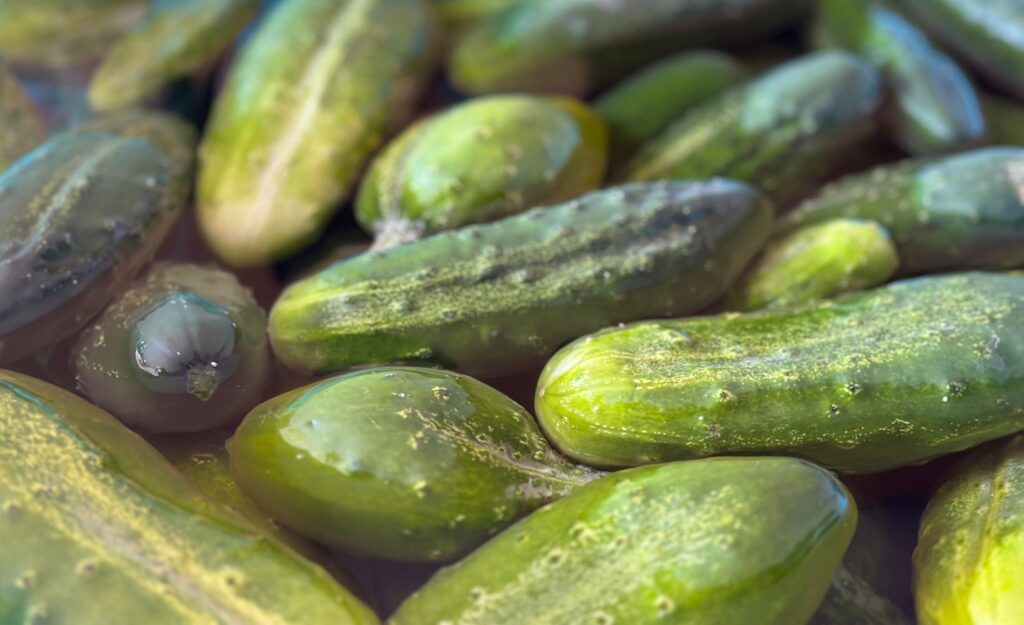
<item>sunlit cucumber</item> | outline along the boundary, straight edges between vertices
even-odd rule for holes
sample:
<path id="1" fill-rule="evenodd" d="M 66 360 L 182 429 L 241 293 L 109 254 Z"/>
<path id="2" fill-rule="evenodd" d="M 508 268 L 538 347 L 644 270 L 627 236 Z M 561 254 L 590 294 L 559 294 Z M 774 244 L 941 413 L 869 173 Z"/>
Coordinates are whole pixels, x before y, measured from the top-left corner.
<path id="1" fill-rule="evenodd" d="M 596 192 L 559 206 L 541 208 L 485 225 L 468 227 L 380 252 L 373 252 L 342 261 L 289 287 L 274 305 L 270 317 L 270 334 L 275 353 L 289 367 L 308 372 L 336 371 L 359 365 L 406 361 L 430 361 L 470 374 L 486 376 L 507 375 L 539 364 L 565 341 L 616 322 L 698 311 L 717 299 L 762 247 L 772 219 L 772 209 L 755 189 L 734 181 L 637 184 Z"/>
<path id="2" fill-rule="evenodd" d="M 47 133 L 45 122 L 40 112 L 14 76 L 0 62 L 0 173 L 20 156 L 34 148 L 45 140 Z"/>
<path id="3" fill-rule="evenodd" d="M 845 472 L 870 472 L 921 462 L 1024 429 L 1024 276 L 972 273 L 907 280 L 872 291 L 845 295 L 830 301 L 774 311 L 640 323 L 583 337 L 562 350 L 549 362 L 539 381 L 536 406 L 539 421 L 557 448 L 577 460 L 598 466 L 623 466 L 712 455 L 761 453 L 796 455 Z"/>

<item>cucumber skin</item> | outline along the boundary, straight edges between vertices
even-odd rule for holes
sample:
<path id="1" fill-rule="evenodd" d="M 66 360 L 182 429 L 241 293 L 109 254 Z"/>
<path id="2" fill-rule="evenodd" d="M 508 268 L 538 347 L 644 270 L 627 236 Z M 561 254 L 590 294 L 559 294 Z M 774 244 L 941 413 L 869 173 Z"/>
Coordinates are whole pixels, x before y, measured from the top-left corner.
<path id="1" fill-rule="evenodd" d="M 977 93 L 971 80 L 955 61 L 933 46 L 922 32 L 896 12 L 872 0 L 827 0 L 820 4 L 819 15 L 827 36 L 872 62 L 886 75 L 895 100 L 890 123 L 897 143 L 911 154 L 920 155 L 956 152 L 984 142 L 986 135 L 986 122 Z"/>
<path id="2" fill-rule="evenodd" d="M 14 76 L 0 62 L 0 172 L 4 171 L 10 164 L 45 140 L 47 135 L 47 129 L 43 116 Z"/>
<path id="3" fill-rule="evenodd" d="M 881 74 L 871 65 L 847 52 L 820 52 L 791 60 L 750 82 L 694 108 L 659 136 L 645 144 L 620 173 L 620 180 L 701 179 L 713 176 L 724 176 L 756 185 L 782 207 L 811 188 L 848 152 L 866 140 L 876 129 L 884 92 Z"/>
<path id="4" fill-rule="evenodd" d="M 182 210 L 189 194 L 196 137 L 193 129 L 170 115 L 132 112 L 90 122 L 82 127 L 54 136 L 0 174 L 0 229 L 6 236 L 0 240 L 0 280 L 8 297 L 0 305 L 0 363 L 11 363 L 77 332 L 148 262 Z M 117 132 L 100 129 L 114 119 L 127 124 Z"/>
<path id="5" fill-rule="evenodd" d="M 377 618 L 318 567 L 306 561 L 229 510 L 206 499 L 146 443 L 100 409 L 56 387 L 12 372 L 0 372 L 0 424 L 6 436 L 0 450 L 0 583 L 9 599 L 0 601 L 0 623 L 45 621 L 48 625 L 223 624 L 265 625 L 291 623 L 373 625 Z"/>
<path id="6" fill-rule="evenodd" d="M 701 183 L 666 183 L 628 186 L 593 193 L 563 205 L 535 210 L 486 225 L 468 227 L 381 252 L 371 252 L 337 264 L 286 289 L 270 313 L 270 337 L 275 354 L 289 367 L 306 372 L 335 371 L 358 365 L 408 361 L 432 362 L 476 376 L 505 376 L 542 363 L 561 343 L 610 324 L 654 316 L 692 313 L 712 303 L 754 257 L 771 227 L 772 209 L 754 189 L 739 183 L 719 180 Z"/>
<path id="7" fill-rule="evenodd" d="M 940 489 L 930 501 L 921 522 L 919 541 L 914 553 L 915 597 L 919 622 L 923 625 L 1018 625 L 1024 612 L 1024 486 L 1024 437 L 1017 436 L 981 448 L 967 458 L 956 475 Z"/>
<path id="8" fill-rule="evenodd" d="M 1019 194 L 1020 168 L 1024 166 L 1024 149 L 994 146 L 934 160 L 911 160 L 847 177 L 827 186 L 780 220 L 775 234 L 785 234 L 796 228 L 839 217 L 874 220 L 889 229 L 897 248 L 903 275 L 948 270 L 1015 268 L 1024 264 L 1024 198 Z"/>
<path id="9" fill-rule="evenodd" d="M 870 292 L 850 294 L 831 301 L 777 311 L 641 323 L 584 337 L 555 354 L 540 377 L 536 405 L 538 420 L 556 447 L 574 459 L 596 466 L 621 466 L 723 454 L 789 454 L 844 472 L 872 472 L 918 463 L 1024 429 L 1024 276 L 972 273 L 907 280 Z"/>
<path id="10" fill-rule="evenodd" d="M 986 93 L 981 93 L 981 101 L 992 142 L 997 145 L 1024 146 L 1024 105 L 1014 100 Z"/>
<path id="11" fill-rule="evenodd" d="M 735 625 L 741 623 L 788 625 L 807 622 L 822 599 L 855 529 L 856 506 L 834 476 L 803 461 L 787 458 L 720 458 L 645 467 L 609 475 L 582 487 L 513 526 L 457 564 L 441 571 L 402 605 L 388 623 L 392 625 L 494 625 L 500 623 L 528 623 L 532 625 L 669 624 Z"/>
<path id="12" fill-rule="evenodd" d="M 200 227 L 208 243 L 222 260 L 234 266 L 260 265 L 286 257 L 317 238 L 338 204 L 348 195 L 366 161 L 396 125 L 405 120 L 432 67 L 435 30 L 432 7 L 424 0 L 292 0 L 276 5 L 240 53 L 217 99 L 201 146 L 197 204 Z M 323 148 L 316 150 L 301 149 L 313 143 Z"/>

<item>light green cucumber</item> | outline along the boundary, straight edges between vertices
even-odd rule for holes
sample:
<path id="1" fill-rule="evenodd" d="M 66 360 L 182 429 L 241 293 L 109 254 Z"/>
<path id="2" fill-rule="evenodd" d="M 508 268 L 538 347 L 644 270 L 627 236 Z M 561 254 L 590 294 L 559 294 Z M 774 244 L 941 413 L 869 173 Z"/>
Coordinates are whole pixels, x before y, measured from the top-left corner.
<path id="1" fill-rule="evenodd" d="M 223 260 L 234 266 L 260 265 L 289 256 L 316 238 L 336 208 L 347 195 L 370 155 L 380 146 L 393 127 L 404 120 L 431 68 L 434 29 L 431 8 L 424 0 L 291 0 L 277 4 L 242 50 L 216 102 L 201 148 L 197 203 L 200 226 L 209 244 Z"/>
<path id="2" fill-rule="evenodd" d="M 970 273 L 915 279 L 829 301 L 773 311 L 639 323 L 581 338 L 552 357 L 538 381 L 536 408 L 539 421 L 557 448 L 576 460 L 596 466 L 624 466 L 713 455 L 746 454 L 786 454 L 805 458 L 844 472 L 870 472 L 919 463 L 1024 429 L 1024 276 Z"/>
<path id="3" fill-rule="evenodd" d="M 0 447 L 0 597 L 0 622 L 57 625 L 243 625 L 279 625 L 295 623 L 326 625 L 373 625 L 378 619 L 326 573 L 227 508 L 205 498 L 149 445 L 100 409 L 61 389 L 16 373 L 0 372 L 0 428 L 5 434 Z"/>
<path id="4" fill-rule="evenodd" d="M 514 622 L 535 625 L 639 625 L 699 623 L 703 625 L 802 625 L 808 622 L 822 599 L 852 537 L 856 520 L 856 507 L 842 485 L 827 472 L 802 461 L 788 458 L 720 458 L 644 467 L 609 475 L 586 485 L 514 525 L 462 561 L 436 574 L 424 587 L 410 597 L 387 623 L 391 625 L 494 625 Z"/>
<path id="5" fill-rule="evenodd" d="M 47 128 L 42 115 L 18 81 L 4 66 L 0 63 L 0 173 L 21 156 L 34 148 L 44 141 L 47 135 Z"/>
<path id="6" fill-rule="evenodd" d="M 380 252 L 372 252 L 342 261 L 287 288 L 275 304 L 270 315 L 270 336 L 275 353 L 288 367 L 307 372 L 333 372 L 360 365 L 409 361 L 430 362 L 473 375 L 504 376 L 536 366 L 564 342 L 616 322 L 699 311 L 721 296 L 763 245 L 772 220 L 772 208 L 755 189 L 737 182 L 721 180 L 630 185 L 597 192 L 558 206 L 541 208 L 485 225 L 467 227 Z"/>
<path id="7" fill-rule="evenodd" d="M 520 95 L 505 95 L 474 99 L 438 114 L 404 131 L 371 165 L 356 204 L 356 217 L 366 230 L 375 234 L 377 249 L 419 238 L 424 234 L 493 220 L 537 206 L 565 201 L 597 188 L 604 179 L 608 152 L 608 134 L 604 122 L 584 104 L 572 100 Z"/>

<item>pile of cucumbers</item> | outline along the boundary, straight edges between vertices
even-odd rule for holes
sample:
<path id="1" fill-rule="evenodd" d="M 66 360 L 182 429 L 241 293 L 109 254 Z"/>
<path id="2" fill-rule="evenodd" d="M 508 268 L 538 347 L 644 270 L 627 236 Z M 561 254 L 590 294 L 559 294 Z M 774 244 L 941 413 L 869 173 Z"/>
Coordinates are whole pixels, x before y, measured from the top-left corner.
<path id="1" fill-rule="evenodd" d="M 1024 0 L 0 0 L 0 625 L 1024 625 L 1024 99 Z"/>

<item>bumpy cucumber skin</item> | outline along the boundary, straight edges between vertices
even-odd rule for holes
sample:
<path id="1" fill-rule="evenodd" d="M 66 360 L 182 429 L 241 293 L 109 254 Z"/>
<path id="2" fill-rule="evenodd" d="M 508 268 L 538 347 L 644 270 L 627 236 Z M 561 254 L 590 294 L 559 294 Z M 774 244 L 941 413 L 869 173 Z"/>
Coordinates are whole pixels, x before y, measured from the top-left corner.
<path id="1" fill-rule="evenodd" d="M 612 162 L 618 164 L 630 158 L 641 145 L 657 136 L 692 107 L 720 94 L 742 82 L 747 74 L 741 63 L 725 53 L 714 51 L 692 51 L 683 53 L 650 66 L 611 89 L 595 101 L 594 109 L 607 124 L 610 132 Z"/>
<path id="2" fill-rule="evenodd" d="M 406 561 L 447 561 L 464 554 L 523 515 L 599 475 L 572 464 L 551 449 L 528 412 L 503 394 L 469 377 L 440 370 L 394 367 L 359 371 L 302 388 L 266 402 L 249 414 L 229 443 L 232 469 L 242 489 L 281 522 L 316 541 L 360 554 Z"/>
<path id="3" fill-rule="evenodd" d="M 1019 101 L 1002 98 L 991 94 L 981 93 L 981 102 L 990 136 L 994 144 L 1003 145 L 1024 146 L 1024 106 Z"/>
<path id="4" fill-rule="evenodd" d="M 47 129 L 42 115 L 13 75 L 0 63 L 0 173 L 21 156 L 36 147 L 46 139 Z"/>
<path id="5" fill-rule="evenodd" d="M 125 290 L 79 338 L 72 352 L 78 387 L 85 395 L 133 429 L 146 433 L 189 432 L 215 428 L 239 419 L 260 400 L 271 371 L 269 349 L 266 337 L 266 316 L 249 291 L 227 272 L 189 264 L 159 264 Z M 204 374 L 212 383 L 201 388 L 153 388 L 165 375 L 152 375 L 139 365 L 140 348 L 175 361 L 188 370 L 190 380 Z M 142 320 L 176 296 L 187 296 L 192 303 L 176 306 L 160 327 L 139 331 Z M 210 319 L 224 322 L 213 327 Z"/>
<path id="6" fill-rule="evenodd" d="M 888 281 L 899 267 L 899 259 L 890 236 L 885 228 L 874 222 L 852 219 L 837 219 L 805 227 L 770 245 L 761 258 L 726 298 L 724 307 L 728 310 L 747 311 L 803 304 L 881 285 Z"/>
<path id="7" fill-rule="evenodd" d="M 990 80 L 1011 91 L 1018 97 L 1024 97 L 1024 77 L 1020 70 L 1024 62 L 1024 43 L 1019 33 L 1024 27 L 1024 13 L 1020 0 L 986 0 L 982 2 L 975 0 L 897 0 L 897 5 L 903 7 L 933 33 L 939 41 L 965 59 Z"/>
<path id="8" fill-rule="evenodd" d="M 917 614 L 921 625 L 1019 625 L 1024 617 L 1024 437 L 1018 436 L 980 449 L 969 458 L 956 476 L 942 487 L 929 503 L 922 520 L 914 561 Z"/>
<path id="9" fill-rule="evenodd" d="M 872 0 L 827 0 L 819 4 L 819 17 L 830 38 L 870 60 L 885 74 L 895 97 L 894 117 L 891 121 L 895 140 L 911 154 L 922 155 L 959 151 L 984 141 L 986 134 L 985 120 L 977 94 L 971 80 L 952 59 L 933 46 L 922 32 L 896 12 Z"/>
<path id="10" fill-rule="evenodd" d="M 226 508 L 207 500 L 146 443 L 100 409 L 61 389 L 15 373 L 0 371 L 0 426 L 6 435 L 0 451 L 0 582 L 10 600 L 0 601 L 0 622 L 43 622 L 54 625 L 218 624 L 265 625 L 290 623 L 371 625 L 377 621 L 370 611 L 322 571 Z"/>
<path id="11" fill-rule="evenodd" d="M 783 234 L 807 225 L 842 217 L 874 220 L 887 228 L 893 237 L 901 262 L 901 273 L 911 274 L 952 269 L 1012 268 L 1024 264 L 1024 197 L 1022 193 L 1024 162 L 1024 149 L 996 147 L 976 150 L 936 160 L 912 160 L 850 176 L 828 186 L 780 220 L 776 233 Z"/>
<path id="12" fill-rule="evenodd" d="M 335 371 L 359 365 L 409 361 L 429 361 L 473 375 L 504 376 L 538 365 L 563 342 L 616 322 L 699 311 L 719 297 L 761 248 L 772 220 L 772 208 L 757 191 L 741 183 L 721 180 L 631 185 L 600 191 L 555 207 L 542 208 L 481 226 L 472 226 L 380 252 L 371 252 L 339 263 L 288 288 L 276 302 L 270 314 L 270 336 L 275 353 L 288 367 L 307 372 Z"/>
<path id="13" fill-rule="evenodd" d="M 559 2 L 547 0 L 524 0 L 501 12 L 487 16 L 476 23 L 457 44 L 449 60 L 448 73 L 456 87 L 470 93 L 517 91 L 556 93 L 578 96 L 587 95 L 610 72 L 602 66 L 609 62 L 624 66 L 617 68 L 627 72 L 636 67 L 630 60 L 652 61 L 650 52 L 638 49 L 656 42 L 660 44 L 662 56 L 671 51 L 749 38 L 784 26 L 805 13 L 811 3 L 805 0 L 742 0 L 726 3 L 709 3 L 690 0 L 632 0 L 628 2 L 609 2 L 605 0 L 570 0 Z"/>
<path id="14" fill-rule="evenodd" d="M 431 7 L 423 0 L 292 0 L 278 4 L 243 50 L 218 98 L 203 142 L 197 196 L 200 226 L 209 244 L 223 260 L 235 266 L 258 265 L 279 259 L 301 248 L 319 234 L 336 206 L 348 193 L 363 165 L 394 125 L 401 121 L 420 91 L 431 65 L 434 29 Z"/>
<path id="15" fill-rule="evenodd" d="M 841 484 L 832 475 L 803 461 L 787 458 L 722 458 L 644 467 L 609 475 L 582 487 L 518 523 L 457 564 L 439 572 L 421 590 L 411 596 L 388 622 L 392 625 L 491 625 L 499 623 L 528 623 L 532 625 L 669 624 L 735 625 L 741 623 L 784 625 L 807 623 L 824 594 L 854 531 L 857 509 Z"/>
<path id="16" fill-rule="evenodd" d="M 57 68 L 85 64 L 97 59 L 110 47 L 111 43 L 145 17 L 149 3 L 145 0 L 4 0 L 0 5 L 0 56 L 19 64 Z"/>
<path id="17" fill-rule="evenodd" d="M 755 184 L 777 202 L 784 203 L 807 191 L 847 152 L 865 140 L 877 126 L 876 114 L 883 99 L 883 80 L 875 68 L 851 54 L 843 52 L 820 52 L 788 62 L 744 86 L 739 87 L 696 107 L 657 138 L 647 143 L 623 170 L 621 179 L 635 181 L 670 179 L 700 179 L 719 175 Z"/>
<path id="18" fill-rule="evenodd" d="M 95 110 L 110 110 L 141 104 L 177 79 L 185 77 L 215 62 L 260 8 L 259 0 L 184 0 L 160 9 L 138 28 L 115 43 L 93 75 L 89 88 L 89 100 Z"/>
<path id="19" fill-rule="evenodd" d="M 846 295 L 831 301 L 775 311 L 640 323 L 584 337 L 555 354 L 540 377 L 536 402 L 538 420 L 556 446 L 574 459 L 596 466 L 623 466 L 720 454 L 790 454 L 845 472 L 872 472 L 921 462 L 1024 429 L 1024 277 L 998 274 L 969 273 L 902 281 L 874 291 Z"/>
<path id="20" fill-rule="evenodd" d="M 0 304 L 0 363 L 9 363 L 78 332 L 148 262 L 184 206 L 190 187 L 196 137 L 190 126 L 168 115 L 131 113 L 114 117 L 126 124 L 115 133 L 99 130 L 107 120 L 54 136 L 0 174 L 0 231 L 5 234 L 0 246 L 0 289 L 6 296 Z"/>
<path id="21" fill-rule="evenodd" d="M 377 235 L 377 248 L 386 246 L 390 239 L 403 243 L 430 232 L 498 219 L 533 207 L 566 201 L 599 187 L 607 168 L 608 134 L 604 122 L 584 104 L 574 101 L 523 95 L 480 97 L 437 115 L 403 132 L 372 164 L 356 203 L 356 217 L 365 229 Z"/>

